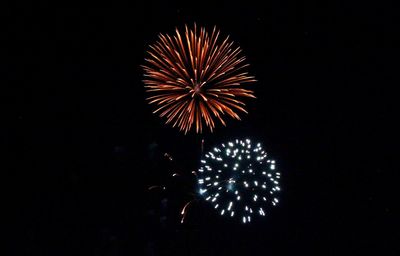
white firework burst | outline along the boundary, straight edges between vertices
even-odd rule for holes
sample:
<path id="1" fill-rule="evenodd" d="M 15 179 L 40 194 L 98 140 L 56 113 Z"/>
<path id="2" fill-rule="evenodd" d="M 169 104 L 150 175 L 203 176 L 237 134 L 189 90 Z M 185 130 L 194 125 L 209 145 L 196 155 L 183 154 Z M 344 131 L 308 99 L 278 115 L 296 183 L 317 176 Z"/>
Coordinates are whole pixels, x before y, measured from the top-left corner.
<path id="1" fill-rule="evenodd" d="M 277 196 L 281 189 L 279 184 L 280 174 L 277 170 L 275 160 L 268 159 L 267 154 L 260 143 L 254 143 L 249 139 L 242 140 L 236 139 L 220 145 L 214 148 L 203 156 L 200 167 L 198 171 L 198 177 L 199 193 L 206 201 L 210 202 L 219 214 L 228 216 L 232 218 L 237 218 L 244 223 L 249 223 L 254 217 L 266 215 L 268 207 L 277 205 L 279 201 Z"/>

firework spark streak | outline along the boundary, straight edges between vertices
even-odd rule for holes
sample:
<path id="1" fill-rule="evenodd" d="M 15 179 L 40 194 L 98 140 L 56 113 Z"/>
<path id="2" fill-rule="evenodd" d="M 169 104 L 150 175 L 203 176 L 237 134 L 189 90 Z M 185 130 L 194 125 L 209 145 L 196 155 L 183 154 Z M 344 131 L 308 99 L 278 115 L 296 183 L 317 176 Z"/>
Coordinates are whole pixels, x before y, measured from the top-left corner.
<path id="1" fill-rule="evenodd" d="M 241 51 L 240 47 L 233 48 L 233 44 L 227 36 L 224 40 L 220 40 L 220 32 L 214 27 L 210 36 L 203 27 L 198 30 L 195 23 L 193 30 L 186 26 L 184 35 L 177 28 L 174 36 L 159 34 L 159 40 L 154 44 L 150 46 L 149 55 L 145 60 L 146 64 L 142 66 L 144 70 L 144 82 L 147 92 L 151 94 L 147 99 L 151 105 L 155 104 L 156 108 L 153 113 L 157 113 L 160 117 L 166 119 L 166 123 L 178 128 L 186 134 L 195 126 L 196 133 L 202 133 L 204 124 L 213 132 L 217 120 L 225 126 L 224 115 L 239 120 L 238 112 L 247 113 L 242 98 L 250 97 L 255 98 L 253 91 L 243 88 L 244 84 L 248 84 L 256 81 L 253 76 L 249 76 L 245 69 L 248 65 L 244 63 L 245 57 L 241 56 Z"/>
<path id="2" fill-rule="evenodd" d="M 186 210 L 194 200 L 190 200 L 190 201 L 186 203 L 182 209 L 181 213 L 182 217 L 181 219 L 181 223 L 185 223 L 184 222 L 187 212 L 187 210 Z"/>
<path id="3" fill-rule="evenodd" d="M 253 217 L 265 215 L 269 206 L 275 206 L 279 201 L 277 195 L 281 189 L 279 185 L 280 173 L 276 169 L 276 165 L 275 160 L 267 159 L 267 154 L 263 149 L 260 144 L 254 144 L 248 139 L 244 140 L 237 140 L 226 143 L 222 143 L 220 147 L 216 147 L 211 151 L 205 154 L 198 172 L 199 195 L 210 202 L 219 213 L 233 218 L 237 217 L 244 223 L 250 223 Z"/>

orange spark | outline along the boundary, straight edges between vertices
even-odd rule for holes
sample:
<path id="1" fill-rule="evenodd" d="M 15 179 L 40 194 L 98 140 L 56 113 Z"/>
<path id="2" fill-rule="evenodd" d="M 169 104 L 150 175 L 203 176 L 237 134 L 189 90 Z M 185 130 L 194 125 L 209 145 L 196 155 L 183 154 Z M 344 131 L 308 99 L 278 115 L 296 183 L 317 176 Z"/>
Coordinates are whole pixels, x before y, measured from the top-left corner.
<path id="1" fill-rule="evenodd" d="M 166 119 L 166 123 L 178 128 L 186 134 L 190 130 L 195 127 L 197 133 L 202 133 L 203 126 L 207 126 L 212 132 L 215 127 L 217 120 L 225 126 L 224 115 L 239 120 L 238 112 L 247 113 L 244 102 L 240 99 L 248 97 L 255 98 L 252 90 L 243 88 L 243 84 L 248 84 L 256 81 L 253 76 L 249 76 L 247 72 L 243 71 L 248 65 L 244 63 L 245 57 L 240 56 L 241 51 L 240 47 L 232 48 L 233 42 L 229 42 L 229 36 L 223 40 L 219 39 L 220 33 L 215 26 L 210 36 L 203 27 L 198 31 L 195 23 L 194 28 L 189 30 L 186 25 L 184 36 L 177 28 L 174 36 L 159 34 L 159 39 L 155 44 L 151 45 L 148 51 L 149 56 L 145 59 L 146 63 L 143 67 L 145 79 L 143 80 L 146 90 L 151 95 L 147 97 L 150 105 L 156 105 L 153 113 L 157 113 L 162 118 Z"/>

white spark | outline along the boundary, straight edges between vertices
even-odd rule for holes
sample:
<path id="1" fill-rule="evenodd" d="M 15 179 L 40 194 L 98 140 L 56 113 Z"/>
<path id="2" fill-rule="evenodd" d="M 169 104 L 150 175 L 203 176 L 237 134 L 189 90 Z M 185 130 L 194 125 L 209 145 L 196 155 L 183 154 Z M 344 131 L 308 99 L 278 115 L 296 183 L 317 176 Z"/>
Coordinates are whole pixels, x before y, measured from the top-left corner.
<path id="1" fill-rule="evenodd" d="M 261 143 L 253 143 L 248 139 L 243 140 L 235 139 L 227 143 L 212 148 L 211 152 L 207 152 L 200 161 L 200 165 L 197 175 L 198 175 L 199 193 L 207 201 L 211 202 L 215 209 L 219 208 L 218 213 L 221 215 L 229 215 L 233 218 L 235 208 L 243 207 L 241 211 L 245 210 L 244 214 L 236 214 L 242 217 L 243 224 L 251 222 L 251 215 L 256 213 L 256 216 L 265 216 L 265 210 L 259 204 L 265 202 L 269 204 L 268 208 L 274 206 L 279 202 L 277 195 L 280 190 L 279 181 L 281 173 L 273 171 L 277 169 L 275 161 L 267 158 L 267 152 L 261 147 Z M 232 194 L 237 197 L 232 199 Z M 222 204 L 220 208 L 217 202 Z M 253 213 L 252 207 L 255 207 Z M 267 196 L 271 193 L 271 197 Z M 234 203 L 235 199 L 238 203 Z"/>

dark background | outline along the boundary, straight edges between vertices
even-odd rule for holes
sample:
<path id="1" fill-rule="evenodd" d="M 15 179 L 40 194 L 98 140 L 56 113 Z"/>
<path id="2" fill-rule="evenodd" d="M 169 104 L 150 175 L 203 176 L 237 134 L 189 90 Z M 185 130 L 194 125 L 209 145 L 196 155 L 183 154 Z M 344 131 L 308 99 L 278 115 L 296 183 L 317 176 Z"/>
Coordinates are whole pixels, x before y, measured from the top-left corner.
<path id="1" fill-rule="evenodd" d="M 397 115 L 394 110 L 397 97 L 393 89 L 398 69 L 394 36 L 399 27 L 394 26 L 396 10 L 390 5 L 339 1 L 329 4 L 324 1 L 297 3 L 285 1 L 270 1 L 259 3 L 253 1 L 208 3 L 199 1 L 182 4 L 132 1 L 128 3 L 91 4 L 59 7 L 42 2 L 18 4 L 1 9 L 7 25 L 0 38 L 7 45 L 2 50 L 1 76 L 13 93 L 3 100 L 11 103 L 5 110 L 6 130 L 1 134 L 7 148 L 3 163 L 7 166 L 5 209 L 11 214 L 4 219 L 10 228 L 5 232 L 10 255 L 347 255 L 399 255 L 399 230 L 396 168 L 395 139 Z M 164 124 L 146 103 L 141 68 L 148 45 L 156 40 L 159 32 L 172 33 L 174 28 L 193 23 L 210 28 L 216 25 L 242 48 L 251 65 L 250 70 L 258 80 L 254 87 L 257 99 L 248 101 L 249 114 L 240 122 L 228 122 L 228 128 L 220 127 L 212 134 L 186 136 Z M 193 182 L 190 172 L 196 169 L 200 154 L 200 139 L 205 138 L 205 148 L 233 137 L 248 137 L 261 141 L 278 164 L 282 177 L 281 204 L 272 210 L 267 217 L 253 225 L 243 225 L 220 218 L 205 204 L 197 203 L 189 213 L 186 225 L 179 225 L 179 209 L 189 197 Z M 150 185 L 168 184 L 168 192 L 147 191 Z M 162 156 L 166 151 L 175 158 L 170 163 Z M 180 171 L 181 177 L 170 178 L 173 171 Z"/>

